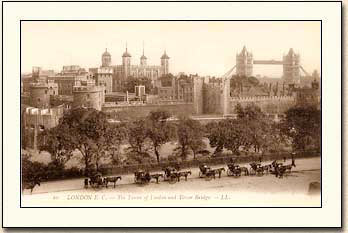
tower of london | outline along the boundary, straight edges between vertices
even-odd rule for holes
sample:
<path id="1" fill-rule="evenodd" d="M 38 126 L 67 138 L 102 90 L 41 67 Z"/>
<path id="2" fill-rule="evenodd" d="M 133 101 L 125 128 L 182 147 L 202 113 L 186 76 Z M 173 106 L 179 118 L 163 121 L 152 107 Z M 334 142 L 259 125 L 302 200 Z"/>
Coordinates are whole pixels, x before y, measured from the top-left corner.
<path id="1" fill-rule="evenodd" d="M 105 86 L 105 93 L 117 92 L 122 91 L 122 85 L 126 82 L 129 77 L 139 78 L 144 77 L 150 79 L 153 86 L 160 86 L 159 79 L 161 76 L 169 74 L 169 59 L 170 59 L 165 50 L 160 59 L 160 65 L 149 65 L 143 47 L 143 52 L 137 65 L 132 63 L 132 56 L 128 49 L 127 45 L 125 51 L 122 55 L 122 64 L 118 65 L 112 65 L 112 57 L 110 53 L 106 49 L 101 58 L 101 66 L 98 68 L 91 68 L 90 72 L 94 73 L 97 85 Z"/>

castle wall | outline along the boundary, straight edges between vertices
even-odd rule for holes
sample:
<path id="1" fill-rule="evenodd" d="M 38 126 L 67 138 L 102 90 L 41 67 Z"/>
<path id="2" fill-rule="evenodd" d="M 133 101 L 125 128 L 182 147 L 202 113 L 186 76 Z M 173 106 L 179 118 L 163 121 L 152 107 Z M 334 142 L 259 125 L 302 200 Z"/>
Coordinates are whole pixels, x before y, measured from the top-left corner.
<path id="1" fill-rule="evenodd" d="M 207 83 L 209 84 L 204 84 L 203 89 L 203 95 L 202 93 L 203 99 L 203 113 L 206 114 L 223 114 L 223 102 L 221 85 L 218 83 Z"/>
<path id="2" fill-rule="evenodd" d="M 186 114 L 190 115 L 195 114 L 194 104 L 192 103 L 177 103 L 175 104 L 154 104 L 134 105 L 130 104 L 126 105 L 104 105 L 102 109 L 102 111 L 106 113 L 113 112 L 127 112 L 129 115 L 129 117 L 144 117 L 148 115 L 151 111 L 161 110 L 165 110 L 169 112 L 173 115 L 177 116 L 182 114 Z"/>
<path id="3" fill-rule="evenodd" d="M 239 103 L 244 107 L 248 105 L 249 104 L 253 103 L 260 107 L 262 111 L 270 114 L 283 113 L 291 107 L 295 105 L 296 102 L 294 97 L 290 96 L 279 97 L 273 96 L 271 97 L 257 97 L 235 98 L 230 98 L 229 101 L 229 109 L 228 114 L 233 114 L 237 113 L 234 110 L 237 104 Z"/>

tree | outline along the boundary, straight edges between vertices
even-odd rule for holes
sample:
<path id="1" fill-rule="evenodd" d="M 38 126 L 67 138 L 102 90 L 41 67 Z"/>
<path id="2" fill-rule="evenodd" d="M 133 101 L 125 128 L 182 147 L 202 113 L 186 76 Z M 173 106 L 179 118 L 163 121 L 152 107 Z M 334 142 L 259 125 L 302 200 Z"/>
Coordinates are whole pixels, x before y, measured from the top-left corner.
<path id="1" fill-rule="evenodd" d="M 294 149 L 303 150 L 307 149 L 307 147 L 312 146 L 320 148 L 321 123 L 321 111 L 317 109 L 313 106 L 296 106 L 289 109 L 285 112 L 286 117 L 281 123 L 283 133 L 291 138 L 292 138 Z"/>
<path id="2" fill-rule="evenodd" d="M 270 120 L 266 118 L 266 116 L 256 104 L 250 104 L 243 108 L 237 105 L 236 107 L 237 115 L 239 120 L 239 124 L 242 125 L 244 136 L 244 140 L 243 145 L 244 143 L 245 148 L 254 147 L 254 152 L 259 152 L 262 148 L 265 141 L 267 135 L 270 131 Z"/>
<path id="3" fill-rule="evenodd" d="M 57 127 L 60 128 L 65 128 L 69 129 L 69 142 L 66 146 L 69 150 L 73 150 L 77 149 L 81 153 L 85 167 L 85 174 L 88 175 L 92 170 L 91 166 L 93 161 L 95 162 L 97 169 L 98 169 L 99 162 L 100 158 L 103 154 L 105 139 L 105 134 L 106 130 L 109 125 L 106 118 L 106 115 L 103 113 L 94 109 L 88 108 L 77 108 L 71 110 L 64 115 Z"/>
<path id="4" fill-rule="evenodd" d="M 122 144 L 127 138 L 127 128 L 125 124 L 121 123 L 117 124 L 110 124 L 108 128 L 107 129 L 106 136 L 107 134 L 106 141 L 106 152 L 110 154 L 112 161 L 113 164 L 119 164 L 121 163 L 120 154 L 120 149 Z"/>
<path id="5" fill-rule="evenodd" d="M 150 157 L 149 153 L 148 153 L 150 149 L 148 136 L 148 132 L 146 122 L 144 119 L 140 119 L 130 123 L 128 127 L 128 137 L 129 147 L 127 148 L 128 152 L 128 156 L 131 160 L 135 160 L 137 162 L 142 164 L 143 160 Z"/>
<path id="6" fill-rule="evenodd" d="M 224 119 L 223 121 L 215 122 L 209 122 L 206 126 L 206 132 L 208 136 L 209 142 L 211 147 L 216 148 L 214 154 L 217 154 L 222 152 L 224 147 L 225 141 L 225 129 L 226 129 L 223 124 L 225 123 Z"/>
<path id="7" fill-rule="evenodd" d="M 223 123 L 224 130 L 222 135 L 224 139 L 224 148 L 231 151 L 234 154 L 239 155 L 240 153 L 240 148 L 242 147 L 247 148 L 250 146 L 247 134 L 247 130 L 244 123 L 241 119 L 225 119 Z"/>
<path id="8" fill-rule="evenodd" d="M 194 153 L 194 159 L 196 154 L 199 150 L 203 149 L 203 145 L 205 145 L 203 141 L 203 129 L 199 121 L 194 120 L 190 118 L 182 117 L 181 119 L 180 117 L 177 127 L 177 134 L 178 142 L 179 146 L 175 149 L 180 152 L 179 153 L 181 158 L 186 160 L 187 155 L 190 150 Z"/>
<path id="9" fill-rule="evenodd" d="M 38 139 L 38 147 L 40 151 L 46 151 L 50 153 L 53 164 L 59 164 L 63 165 L 70 159 L 72 155 L 72 151 L 73 147 L 70 145 L 71 139 L 70 129 L 65 125 L 61 125 L 59 126 L 45 130 L 39 134 Z"/>
<path id="10" fill-rule="evenodd" d="M 170 141 L 170 140 L 173 136 L 173 127 L 170 122 L 167 121 L 170 116 L 171 116 L 169 112 L 160 110 L 156 110 L 158 111 L 153 111 L 148 115 L 146 119 L 147 123 L 147 135 L 148 137 L 151 141 L 151 146 L 156 156 L 157 161 L 159 164 L 160 160 L 160 157 L 159 150 L 162 145 Z"/>
<path id="11" fill-rule="evenodd" d="M 30 155 L 21 153 L 21 168 L 22 182 L 23 184 L 31 182 L 40 180 L 45 178 L 46 169 L 44 168 L 47 167 L 43 164 L 35 161 L 36 162 L 31 161 L 30 159 Z"/>

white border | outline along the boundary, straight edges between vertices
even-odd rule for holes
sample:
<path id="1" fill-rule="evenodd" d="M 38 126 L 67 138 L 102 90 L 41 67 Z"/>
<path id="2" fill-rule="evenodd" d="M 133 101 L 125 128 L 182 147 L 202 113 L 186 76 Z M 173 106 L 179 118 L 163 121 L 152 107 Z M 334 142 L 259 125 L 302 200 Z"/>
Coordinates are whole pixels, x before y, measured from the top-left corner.
<path id="1" fill-rule="evenodd" d="M 4 199 L 3 206 L 4 210 L 3 227 L 254 227 L 340 227 L 341 221 L 341 86 L 341 4 L 337 2 L 281 2 L 271 2 L 198 3 L 110 3 L 106 2 L 94 3 L 50 3 L 44 2 L 28 3 L 11 3 L 5 2 L 3 6 L 4 17 L 3 40 L 4 44 L 3 75 L 4 86 L 3 95 L 3 128 L 4 132 L 3 145 L 4 179 L 3 183 Z M 19 179 L 19 143 L 20 101 L 19 89 L 20 80 L 19 61 L 19 19 L 163 19 L 218 19 L 222 20 L 233 19 L 276 19 L 291 20 L 295 19 L 322 20 L 322 41 L 323 49 L 322 53 L 323 101 L 323 175 L 322 179 L 323 191 L 323 208 L 305 209 L 293 208 L 281 209 L 248 208 L 234 209 L 80 209 L 19 209 L 20 190 Z M 142 7 L 148 8 L 145 12 Z"/>

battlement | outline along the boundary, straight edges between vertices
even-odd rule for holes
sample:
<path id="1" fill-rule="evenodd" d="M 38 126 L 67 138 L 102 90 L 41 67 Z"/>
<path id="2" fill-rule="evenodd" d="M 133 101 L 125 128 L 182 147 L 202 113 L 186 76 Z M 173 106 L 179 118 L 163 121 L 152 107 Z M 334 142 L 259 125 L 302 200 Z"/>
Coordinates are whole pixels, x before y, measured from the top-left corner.
<path id="1" fill-rule="evenodd" d="M 46 108 L 46 109 L 31 107 L 27 107 L 25 110 L 25 114 L 29 116 L 32 115 L 50 116 L 56 116 L 63 115 L 64 109 L 64 105 L 62 105 L 52 108 Z"/>
<path id="2" fill-rule="evenodd" d="M 260 101 L 277 100 L 295 100 L 295 97 L 291 96 L 256 96 L 252 97 L 230 97 L 230 101 L 249 101 L 247 102 Z"/>

